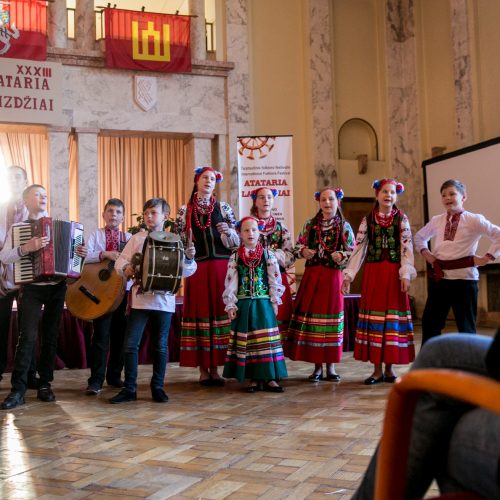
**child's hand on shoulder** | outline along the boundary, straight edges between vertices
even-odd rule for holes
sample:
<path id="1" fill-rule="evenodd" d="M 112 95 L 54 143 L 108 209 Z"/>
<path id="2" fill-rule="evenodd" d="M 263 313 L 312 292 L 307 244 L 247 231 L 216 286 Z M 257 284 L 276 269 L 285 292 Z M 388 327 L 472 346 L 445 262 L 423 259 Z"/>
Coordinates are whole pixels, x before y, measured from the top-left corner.
<path id="1" fill-rule="evenodd" d="M 229 319 L 232 320 L 234 320 L 236 318 L 237 314 L 237 308 L 232 308 L 227 311 Z"/>

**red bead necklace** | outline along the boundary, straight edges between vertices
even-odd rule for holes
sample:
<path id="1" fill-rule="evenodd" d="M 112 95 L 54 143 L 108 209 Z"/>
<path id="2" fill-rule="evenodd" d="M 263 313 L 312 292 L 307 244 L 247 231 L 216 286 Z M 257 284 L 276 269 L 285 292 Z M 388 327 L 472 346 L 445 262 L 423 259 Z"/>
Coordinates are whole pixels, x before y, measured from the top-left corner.
<path id="1" fill-rule="evenodd" d="M 382 214 L 379 210 L 375 209 L 374 211 L 374 215 L 376 223 L 381 226 L 381 227 L 386 228 L 390 227 L 393 223 L 394 218 L 399 211 L 395 208 L 394 207 L 388 215 L 386 215 Z"/>
<path id="2" fill-rule="evenodd" d="M 204 231 L 211 226 L 211 219 L 212 213 L 215 207 L 216 202 L 215 197 L 212 196 L 208 205 L 201 204 L 198 198 L 195 198 L 193 207 L 195 223 L 197 227 Z M 202 224 L 200 220 L 200 215 L 206 215 L 207 219 L 206 224 Z"/>
<path id="3" fill-rule="evenodd" d="M 244 264 L 251 269 L 255 269 L 259 264 L 261 260 L 263 253 L 263 248 L 262 243 L 258 242 L 254 250 L 248 250 L 248 256 L 244 246 L 242 244 L 238 249 L 238 255 Z"/>
<path id="4" fill-rule="evenodd" d="M 333 231 L 335 236 L 335 240 L 332 245 L 328 245 L 323 238 L 322 233 L 323 232 L 322 227 L 323 216 L 319 217 L 316 227 L 316 231 L 319 245 L 328 253 L 332 253 L 336 251 L 341 231 L 340 228 L 341 219 L 338 215 L 334 215 L 332 222 L 332 227 L 324 232 L 328 234 Z"/>

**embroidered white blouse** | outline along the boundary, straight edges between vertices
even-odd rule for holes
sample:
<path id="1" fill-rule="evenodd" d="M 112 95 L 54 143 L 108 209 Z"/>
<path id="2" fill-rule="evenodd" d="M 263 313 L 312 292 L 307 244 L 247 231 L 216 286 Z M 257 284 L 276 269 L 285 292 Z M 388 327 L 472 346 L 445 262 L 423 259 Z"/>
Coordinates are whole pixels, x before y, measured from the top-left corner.
<path id="1" fill-rule="evenodd" d="M 238 279 L 238 269 L 237 262 L 238 256 L 237 252 L 233 252 L 228 262 L 228 266 L 225 281 L 225 289 L 222 296 L 226 311 L 237 308 L 238 297 L 237 296 L 239 280 Z M 286 289 L 282 284 L 278 262 L 273 252 L 268 250 L 266 258 L 267 262 L 267 271 L 269 290 L 269 296 L 271 303 L 282 304 L 281 297 Z"/>
<path id="2" fill-rule="evenodd" d="M 429 249 L 438 260 L 452 260 L 476 254 L 479 241 L 482 237 L 486 237 L 492 242 L 487 252 L 496 258 L 500 257 L 500 228 L 490 222 L 482 215 L 464 211 L 460 215 L 454 236 L 450 233 L 445 240 L 446 223 L 449 216 L 445 213 L 435 216 L 422 228 L 415 234 L 415 246 L 418 253 L 425 249 Z M 446 279 L 478 280 L 479 276 L 478 268 L 473 267 L 443 271 Z M 432 239 L 432 249 L 427 245 Z"/>
<path id="3" fill-rule="evenodd" d="M 409 221 L 407 216 L 403 214 L 400 227 L 400 240 L 401 256 L 399 274 L 399 279 L 406 279 L 410 280 L 416 278 L 416 270 L 414 266 L 414 256 L 411 230 Z M 364 262 L 367 253 L 369 240 L 368 235 L 367 219 L 363 216 L 356 238 L 356 246 L 350 257 L 346 267 L 343 271 L 344 278 L 352 282 Z"/>

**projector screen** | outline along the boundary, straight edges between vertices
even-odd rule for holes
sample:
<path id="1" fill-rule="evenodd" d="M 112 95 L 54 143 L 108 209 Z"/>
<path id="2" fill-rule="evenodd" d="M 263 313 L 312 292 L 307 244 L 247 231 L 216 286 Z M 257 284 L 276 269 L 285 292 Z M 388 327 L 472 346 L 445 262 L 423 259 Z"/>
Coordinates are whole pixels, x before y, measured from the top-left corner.
<path id="1" fill-rule="evenodd" d="M 422 163 L 424 178 L 425 195 L 424 204 L 426 222 L 433 216 L 444 212 L 444 208 L 441 203 L 440 187 L 443 182 L 449 179 L 458 179 L 466 185 L 467 193 L 467 199 L 464 204 L 465 209 L 470 212 L 483 214 L 490 221 L 500 227 L 500 137 L 471 146 L 427 160 Z M 478 255 L 483 255 L 487 251 L 490 241 L 482 237 L 477 251 Z M 496 259 L 495 263 L 500 263 L 500 259 Z"/>

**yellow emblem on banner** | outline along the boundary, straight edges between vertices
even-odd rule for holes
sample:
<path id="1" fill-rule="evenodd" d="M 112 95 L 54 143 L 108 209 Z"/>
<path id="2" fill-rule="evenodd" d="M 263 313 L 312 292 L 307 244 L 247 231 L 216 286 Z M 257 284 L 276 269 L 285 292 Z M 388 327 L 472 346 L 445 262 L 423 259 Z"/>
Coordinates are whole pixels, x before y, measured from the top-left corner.
<path id="1" fill-rule="evenodd" d="M 161 36 L 161 32 L 154 29 L 154 22 L 148 22 L 148 28 L 141 31 L 142 52 L 139 49 L 139 25 L 137 21 L 132 21 L 132 39 L 133 59 L 140 60 L 166 62 L 170 61 L 170 27 L 167 23 L 162 25 L 163 37 Z M 153 37 L 154 50 L 153 54 L 149 54 L 149 39 Z M 161 38 L 163 38 L 163 55 L 161 52 Z"/>

